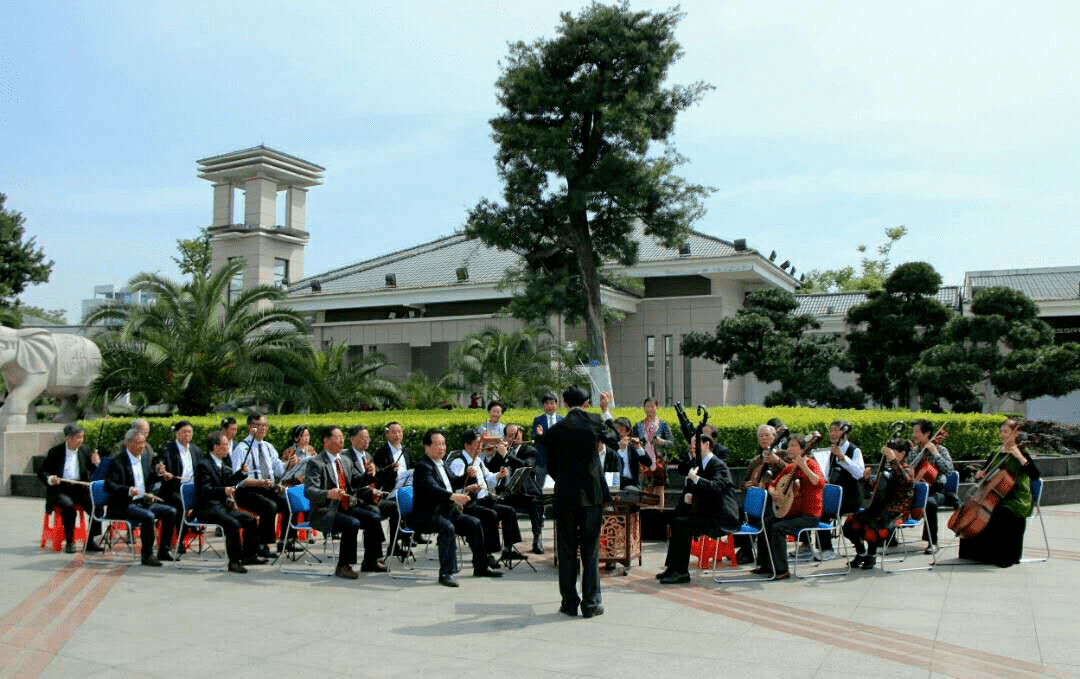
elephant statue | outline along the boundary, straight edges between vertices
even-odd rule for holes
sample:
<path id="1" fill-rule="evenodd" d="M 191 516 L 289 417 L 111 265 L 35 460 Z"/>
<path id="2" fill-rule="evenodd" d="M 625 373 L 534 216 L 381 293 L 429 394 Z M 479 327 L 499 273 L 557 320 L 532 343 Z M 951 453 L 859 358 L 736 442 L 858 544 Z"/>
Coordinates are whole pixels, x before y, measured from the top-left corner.
<path id="1" fill-rule="evenodd" d="M 53 396 L 70 397 L 65 405 L 72 406 L 73 399 L 85 399 L 89 386 L 99 371 L 102 359 L 97 345 L 91 340 L 77 335 L 54 333 L 38 328 L 14 329 L 0 326 L 0 362 L 8 394 L 0 411 L 0 428 L 10 425 L 28 424 L 31 420 L 30 407 L 34 399 L 43 393 Z"/>

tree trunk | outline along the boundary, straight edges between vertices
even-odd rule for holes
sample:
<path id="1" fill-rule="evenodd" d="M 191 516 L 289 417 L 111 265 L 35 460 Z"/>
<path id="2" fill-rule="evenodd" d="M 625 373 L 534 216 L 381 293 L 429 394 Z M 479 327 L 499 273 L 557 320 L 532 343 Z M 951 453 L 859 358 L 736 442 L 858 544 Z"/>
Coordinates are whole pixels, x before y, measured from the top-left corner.
<path id="1" fill-rule="evenodd" d="M 594 391 L 611 391 L 612 384 L 606 344 L 606 336 L 600 292 L 600 279 L 597 266 L 593 258 L 593 250 L 590 242 L 588 221 L 585 213 L 582 211 L 571 214 L 570 237 L 573 243 L 578 267 L 581 272 L 585 288 L 586 304 L 585 326 L 588 357 L 590 361 L 590 377 Z M 599 380 L 594 372 L 593 366 L 601 368 Z M 593 403 L 598 403 L 598 394 L 594 394 Z"/>

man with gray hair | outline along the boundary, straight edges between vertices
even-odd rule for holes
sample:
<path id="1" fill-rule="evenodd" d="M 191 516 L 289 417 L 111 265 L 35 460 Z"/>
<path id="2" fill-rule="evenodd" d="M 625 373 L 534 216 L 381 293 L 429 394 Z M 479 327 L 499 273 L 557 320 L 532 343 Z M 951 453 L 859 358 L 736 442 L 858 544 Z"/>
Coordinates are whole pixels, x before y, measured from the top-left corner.
<path id="1" fill-rule="evenodd" d="M 169 553 L 176 520 L 175 508 L 161 502 L 151 491 L 160 485 L 161 479 L 153 469 L 149 455 L 145 453 L 146 444 L 145 435 L 140 429 L 132 427 L 124 436 L 124 449 L 114 457 L 105 478 L 105 489 L 109 496 L 107 504 L 108 513 L 111 518 L 124 519 L 141 527 L 142 565 L 160 567 L 162 561 L 173 561 Z M 161 535 L 157 558 L 153 554 L 155 522 L 161 520 Z"/>

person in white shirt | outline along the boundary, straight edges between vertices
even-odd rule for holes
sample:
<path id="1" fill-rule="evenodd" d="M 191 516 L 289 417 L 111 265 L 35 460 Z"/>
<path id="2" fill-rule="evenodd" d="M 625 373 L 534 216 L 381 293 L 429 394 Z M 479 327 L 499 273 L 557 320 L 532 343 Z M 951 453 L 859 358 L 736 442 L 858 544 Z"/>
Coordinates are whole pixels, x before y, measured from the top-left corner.
<path id="1" fill-rule="evenodd" d="M 247 418 L 248 436 L 236 444 L 230 455 L 231 466 L 234 470 L 245 473 L 245 479 L 237 484 L 236 501 L 241 508 L 255 513 L 259 519 L 260 548 L 257 553 L 260 557 L 269 558 L 273 556 L 269 548 L 277 542 L 276 529 L 276 516 L 280 513 L 287 514 L 287 504 L 283 496 L 275 491 L 275 484 L 284 474 L 284 467 L 274 446 L 265 439 L 269 427 L 265 416 L 259 413 L 252 413 Z M 283 545 L 278 545 L 280 551 Z"/>
<path id="2" fill-rule="evenodd" d="M 174 439 L 164 445 L 161 451 L 153 460 L 156 473 L 163 479 L 159 494 L 165 502 L 177 511 L 177 531 L 180 527 L 182 515 L 181 484 L 194 483 L 194 472 L 195 468 L 204 455 L 197 445 L 192 443 L 193 427 L 188 420 L 180 420 L 172 425 Z M 184 549 L 183 540 L 185 536 L 179 535 L 178 550 L 183 553 Z"/>
<path id="3" fill-rule="evenodd" d="M 500 480 L 508 476 L 510 468 L 504 467 L 496 474 L 488 470 L 482 458 L 480 438 L 475 431 L 465 431 L 462 436 L 463 448 L 448 455 L 445 465 L 453 489 L 469 494 L 472 499 L 463 509 L 464 513 L 479 519 L 483 527 L 487 553 L 492 554 L 502 551 L 501 558 L 505 560 L 521 557 L 514 547 L 521 539 L 516 512 L 511 506 L 496 502 L 492 494 Z M 500 544 L 498 527 L 501 521 L 504 546 Z"/>

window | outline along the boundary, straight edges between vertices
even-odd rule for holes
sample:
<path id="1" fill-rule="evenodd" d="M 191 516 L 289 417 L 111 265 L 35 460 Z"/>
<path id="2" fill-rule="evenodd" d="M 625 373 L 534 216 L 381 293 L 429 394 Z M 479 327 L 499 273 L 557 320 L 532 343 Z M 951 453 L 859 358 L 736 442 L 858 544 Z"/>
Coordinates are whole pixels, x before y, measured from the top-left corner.
<path id="1" fill-rule="evenodd" d="M 674 357 L 673 354 L 673 335 L 665 335 L 663 338 L 664 362 L 664 398 L 663 402 L 666 407 L 672 405 L 674 391 L 673 368 Z"/>
<path id="2" fill-rule="evenodd" d="M 240 293 L 244 287 L 244 271 L 242 267 L 230 280 L 227 292 L 227 301 L 232 302 Z M 229 257 L 229 264 L 236 262 L 245 263 L 244 257 Z"/>
<path id="3" fill-rule="evenodd" d="M 289 282 L 289 260 L 282 258 L 274 258 L 274 285 L 277 287 L 286 287 Z"/>
<path id="4" fill-rule="evenodd" d="M 654 336 L 646 336 L 646 396 L 651 397 L 656 393 L 656 344 Z"/>
<path id="5" fill-rule="evenodd" d="M 684 354 L 682 358 L 683 368 L 683 402 L 689 405 L 692 403 L 692 381 L 691 358 Z M 685 335 L 683 335 L 683 340 L 685 340 Z"/>

